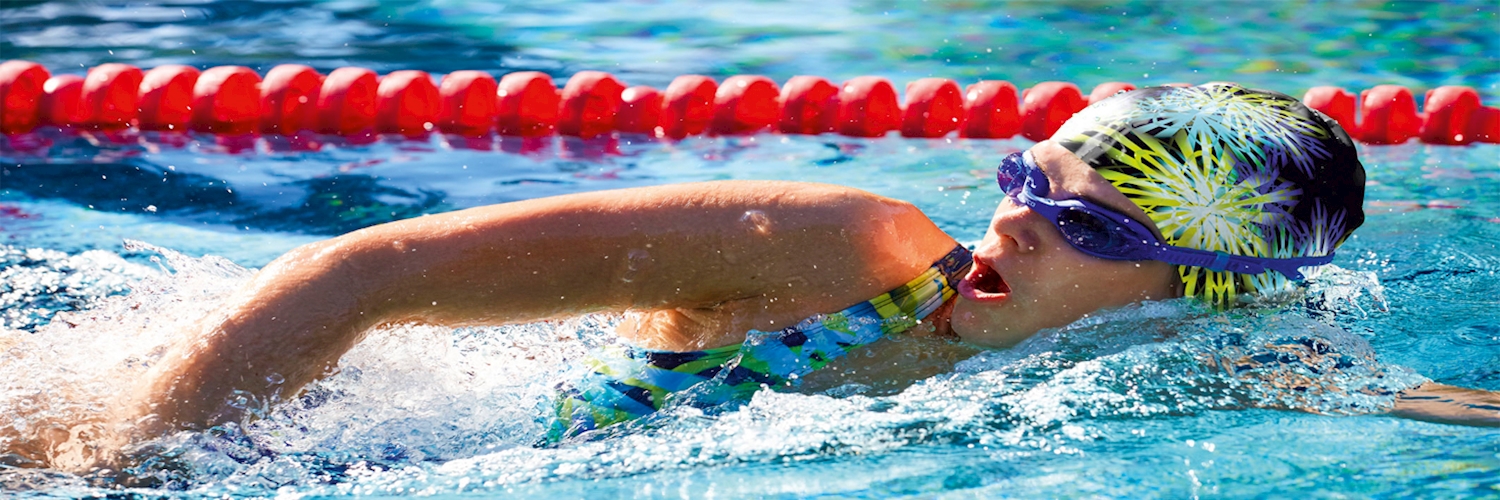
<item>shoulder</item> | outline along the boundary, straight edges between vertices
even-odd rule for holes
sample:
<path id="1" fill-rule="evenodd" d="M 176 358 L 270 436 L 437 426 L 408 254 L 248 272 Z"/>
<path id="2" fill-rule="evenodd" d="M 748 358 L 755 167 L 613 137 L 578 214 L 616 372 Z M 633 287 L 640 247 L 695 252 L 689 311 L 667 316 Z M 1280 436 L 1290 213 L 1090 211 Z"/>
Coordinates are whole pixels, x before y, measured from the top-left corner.
<path id="1" fill-rule="evenodd" d="M 853 229 L 862 228 L 871 229 L 891 225 L 933 226 L 931 222 L 915 205 L 908 202 L 845 186 L 804 182 L 770 181 L 719 181 L 676 185 L 667 188 L 686 194 L 693 194 L 712 204 L 732 205 L 740 208 L 774 210 L 800 217 L 811 223 L 824 222 L 837 223 Z"/>
<path id="2" fill-rule="evenodd" d="M 672 184 L 625 191 L 636 191 L 646 196 L 661 196 L 675 198 L 690 198 L 716 204 L 809 206 L 830 207 L 845 207 L 855 205 L 901 202 L 859 189 L 840 185 L 806 182 L 753 180 L 730 180 Z"/>
<path id="3" fill-rule="evenodd" d="M 795 220 L 797 225 L 810 230 L 817 227 L 836 227 L 840 235 L 873 249 L 908 249 L 923 253 L 922 248 L 927 246 L 945 254 L 955 243 L 916 206 L 909 202 L 845 186 L 800 182 L 754 181 L 734 181 L 711 184 L 714 189 L 724 188 L 733 193 L 741 193 L 753 201 L 745 205 L 766 209 L 766 215 L 786 220 Z"/>
<path id="4" fill-rule="evenodd" d="M 820 270 L 867 278 L 870 285 L 882 291 L 905 282 L 953 249 L 957 243 L 912 203 L 844 186 L 813 183 L 762 181 L 732 181 L 720 183 L 706 183 L 698 186 L 727 197 L 739 199 L 740 219 L 747 229 L 757 229 L 747 237 L 774 240 L 771 246 L 803 263 L 818 263 Z"/>

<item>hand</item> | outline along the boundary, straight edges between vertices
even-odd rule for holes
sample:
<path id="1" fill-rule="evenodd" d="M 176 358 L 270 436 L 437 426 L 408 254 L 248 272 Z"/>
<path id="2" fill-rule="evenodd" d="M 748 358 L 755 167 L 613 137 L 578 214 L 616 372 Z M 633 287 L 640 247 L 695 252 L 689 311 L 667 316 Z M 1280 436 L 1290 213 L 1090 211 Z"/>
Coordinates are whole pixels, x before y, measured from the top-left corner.
<path id="1" fill-rule="evenodd" d="M 1484 390 L 1470 389 L 1430 382 L 1400 393 L 1390 413 L 1396 416 L 1429 422 L 1486 427 L 1500 427 L 1500 393 Z"/>

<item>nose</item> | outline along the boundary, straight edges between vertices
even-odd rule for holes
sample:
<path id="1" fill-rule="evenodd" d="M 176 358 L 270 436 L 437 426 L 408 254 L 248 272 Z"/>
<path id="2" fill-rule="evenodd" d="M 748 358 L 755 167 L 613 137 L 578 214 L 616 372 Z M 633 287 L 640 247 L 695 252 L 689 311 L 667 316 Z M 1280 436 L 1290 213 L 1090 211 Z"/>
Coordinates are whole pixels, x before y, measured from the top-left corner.
<path id="1" fill-rule="evenodd" d="M 1002 246 L 1003 251 L 1012 251 L 1022 253 L 1036 252 L 1042 248 L 1046 238 L 1046 231 L 1053 230 L 1049 221 L 1026 206 L 1006 198 L 997 209 L 988 228 L 987 242 Z M 1013 242 L 1014 247 L 1010 248 L 1006 245 L 1006 241 Z"/>

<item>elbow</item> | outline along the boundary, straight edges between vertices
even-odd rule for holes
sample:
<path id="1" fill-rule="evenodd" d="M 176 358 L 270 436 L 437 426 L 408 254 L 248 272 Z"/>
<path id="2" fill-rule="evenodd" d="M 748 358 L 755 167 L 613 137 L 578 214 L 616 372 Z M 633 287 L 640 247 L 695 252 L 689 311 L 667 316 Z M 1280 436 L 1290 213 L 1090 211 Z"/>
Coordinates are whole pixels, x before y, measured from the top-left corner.
<path id="1" fill-rule="evenodd" d="M 911 238 L 913 232 L 923 229 L 936 229 L 934 225 L 919 208 L 909 202 L 870 195 L 874 198 L 854 206 L 855 213 L 847 219 L 855 222 L 850 229 L 860 234 L 862 240 L 887 244 L 899 244 Z"/>
<path id="2" fill-rule="evenodd" d="M 358 322 L 367 327 L 380 323 L 393 312 L 377 306 L 386 302 L 377 297 L 380 287 L 376 280 L 380 273 L 369 272 L 375 268 L 369 263 L 377 257 L 368 247 L 346 236 L 306 244 L 287 252 L 270 263 L 259 272 L 252 283 L 251 297 L 257 300 L 268 300 L 278 297 L 299 297 L 320 304 L 326 308 L 325 313 L 346 314 L 353 318 L 365 318 Z"/>

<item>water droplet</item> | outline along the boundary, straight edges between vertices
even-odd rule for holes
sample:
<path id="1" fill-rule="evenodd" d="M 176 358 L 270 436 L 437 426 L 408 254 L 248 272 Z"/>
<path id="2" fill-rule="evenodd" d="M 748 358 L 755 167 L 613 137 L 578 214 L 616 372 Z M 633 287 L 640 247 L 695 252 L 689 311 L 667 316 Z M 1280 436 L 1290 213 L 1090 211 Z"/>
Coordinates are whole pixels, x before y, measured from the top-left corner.
<path id="1" fill-rule="evenodd" d="M 742 216 L 740 221 L 750 225 L 753 231 L 762 235 L 769 234 L 771 227 L 771 222 L 768 217 L 764 212 L 757 210 L 748 210 Z"/>

